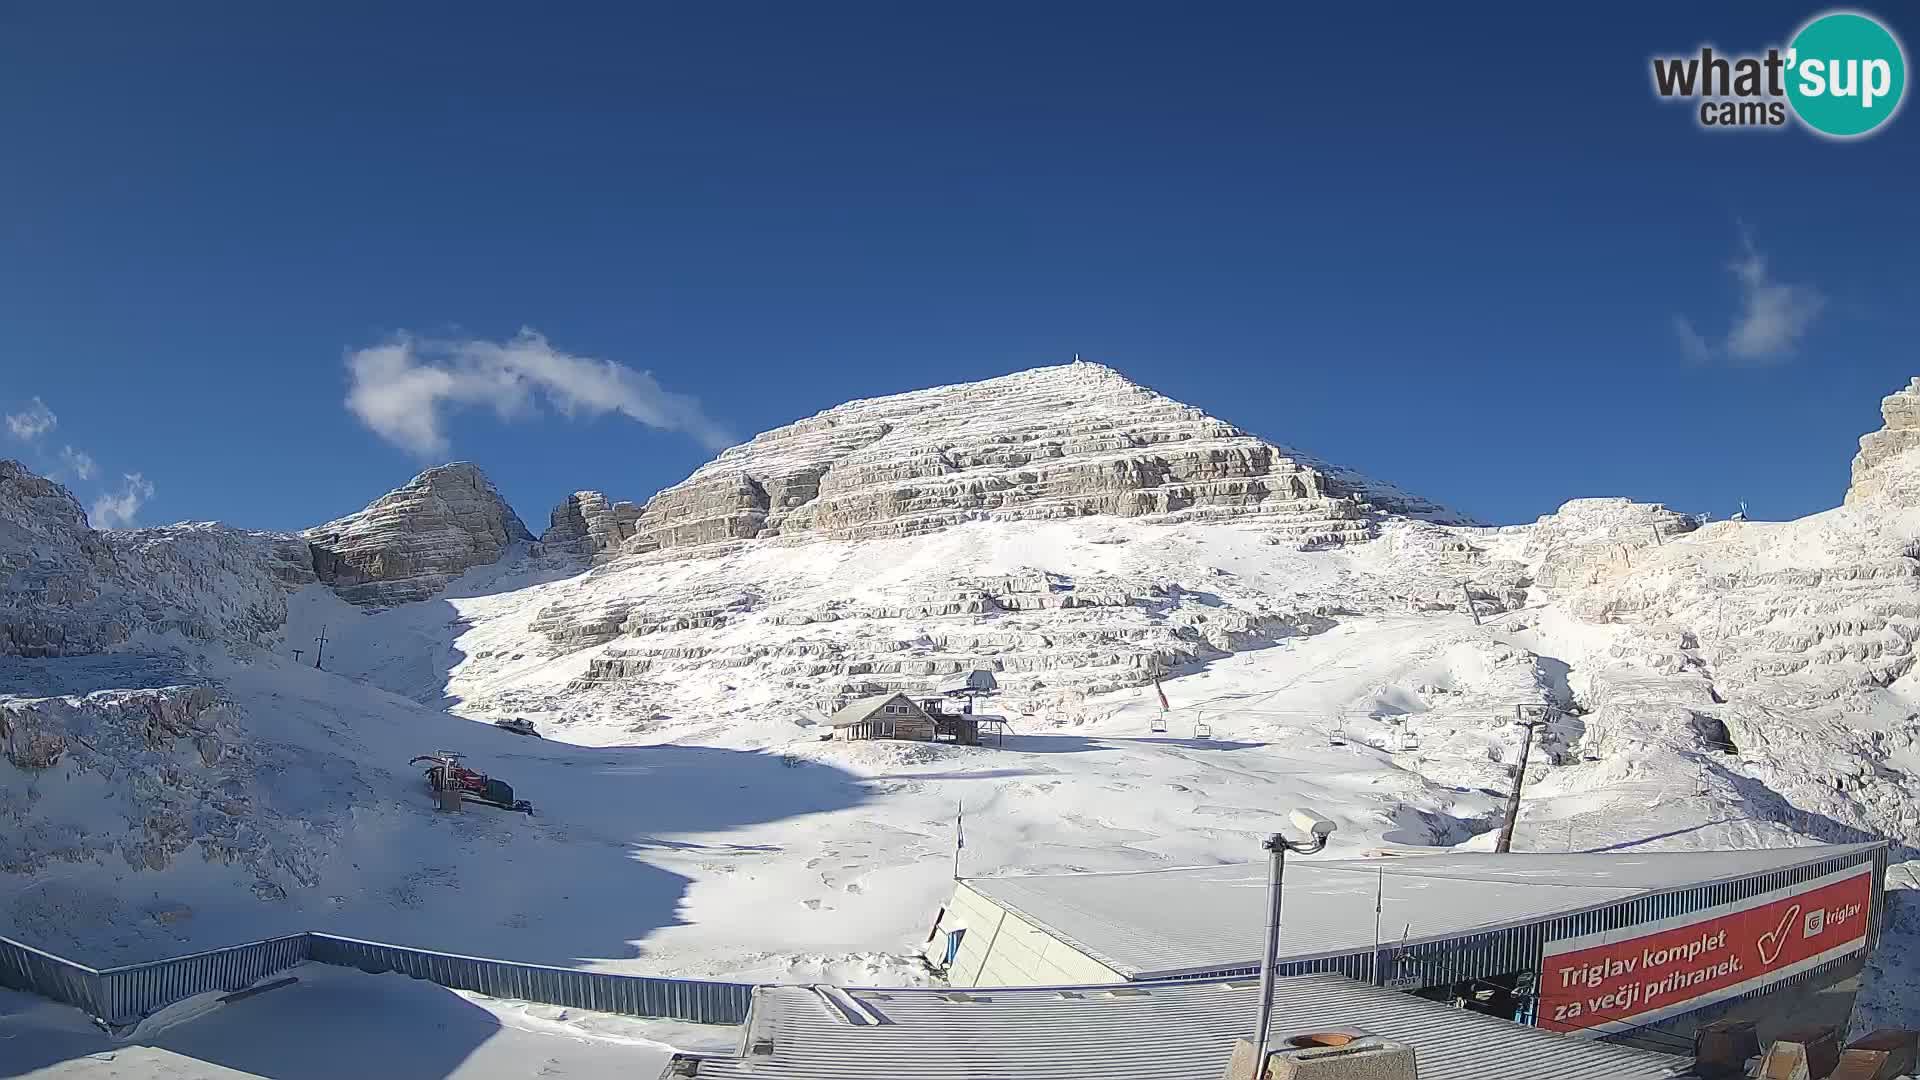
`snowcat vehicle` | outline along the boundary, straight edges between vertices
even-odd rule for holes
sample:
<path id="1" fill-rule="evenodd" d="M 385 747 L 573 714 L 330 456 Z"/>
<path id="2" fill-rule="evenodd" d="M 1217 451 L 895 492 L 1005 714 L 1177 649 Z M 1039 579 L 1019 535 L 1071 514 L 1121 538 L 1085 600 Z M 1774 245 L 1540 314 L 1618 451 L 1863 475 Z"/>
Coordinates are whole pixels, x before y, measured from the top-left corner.
<path id="1" fill-rule="evenodd" d="M 498 728 L 519 734 L 538 738 L 542 738 L 533 722 L 524 718 L 494 720 L 493 725 Z"/>
<path id="2" fill-rule="evenodd" d="M 505 810 L 533 815 L 533 805 L 525 800 L 516 800 L 511 786 L 506 782 L 464 767 L 459 753 L 445 750 L 413 758 L 408 764 L 429 763 L 424 775 L 429 787 L 436 795 L 450 791 L 457 793 L 462 801 L 478 802 Z"/>

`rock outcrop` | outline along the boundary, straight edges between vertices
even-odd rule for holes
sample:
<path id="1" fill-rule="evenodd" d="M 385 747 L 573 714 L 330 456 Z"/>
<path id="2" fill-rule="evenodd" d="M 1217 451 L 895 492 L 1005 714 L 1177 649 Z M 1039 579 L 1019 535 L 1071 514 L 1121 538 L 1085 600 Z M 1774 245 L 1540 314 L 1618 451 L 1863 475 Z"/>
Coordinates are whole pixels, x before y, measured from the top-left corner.
<path id="1" fill-rule="evenodd" d="M 1911 494 L 1920 489 L 1920 469 L 1902 468 L 1889 463 L 1920 446 L 1920 377 L 1915 377 L 1908 386 L 1882 399 L 1883 429 L 1861 437 L 1859 451 L 1852 463 L 1851 483 L 1845 497 L 1847 505 L 1871 498 L 1893 489 L 1901 493 Z"/>
<path id="2" fill-rule="evenodd" d="M 1264 515 L 1304 544 L 1369 538 L 1369 515 L 1390 512 L 1452 522 L 1466 519 L 1424 499 L 1256 438 L 1202 411 L 1163 397 L 1100 365 L 1078 362 L 977 382 L 850 402 L 729 449 L 681 483 L 659 493 L 636 515 L 602 526 L 601 535 L 626 534 L 621 553 L 632 554 L 718 542 L 787 536 L 862 537 L 918 535 L 968 521 L 1071 518 L 1098 514 L 1180 520 Z M 556 512 L 557 539 L 578 539 L 585 505 Z"/>
<path id="3" fill-rule="evenodd" d="M 29 471 L 21 462 L 0 460 L 0 655 L 51 656 L 96 652 L 126 640 L 131 631 L 130 620 L 110 596 L 125 574 L 104 538 L 89 527 L 84 510 L 66 489 Z"/>
<path id="4" fill-rule="evenodd" d="M 64 487 L 36 475 L 17 462 L 0 462 L 0 656 L 46 657 L 93 654 L 126 647 L 138 636 L 172 636 L 193 641 L 258 644 L 285 623 L 287 590 L 313 580 L 306 543 L 292 536 L 244 531 L 209 522 L 96 533 L 79 504 Z"/>
<path id="5" fill-rule="evenodd" d="M 540 536 L 540 545 L 547 551 L 584 555 L 601 562 L 618 554 L 623 543 L 634 535 L 642 507 L 634 502 L 609 502 L 607 496 L 598 491 L 580 491 L 571 495 L 551 511 L 549 528 Z"/>
<path id="6" fill-rule="evenodd" d="M 356 513 L 303 532 L 312 549 L 312 566 L 316 576 L 349 602 L 379 609 L 426 598 L 441 591 L 449 580 L 471 568 L 497 561 L 513 543 L 534 538 L 476 465 L 460 462 L 430 469 Z"/>

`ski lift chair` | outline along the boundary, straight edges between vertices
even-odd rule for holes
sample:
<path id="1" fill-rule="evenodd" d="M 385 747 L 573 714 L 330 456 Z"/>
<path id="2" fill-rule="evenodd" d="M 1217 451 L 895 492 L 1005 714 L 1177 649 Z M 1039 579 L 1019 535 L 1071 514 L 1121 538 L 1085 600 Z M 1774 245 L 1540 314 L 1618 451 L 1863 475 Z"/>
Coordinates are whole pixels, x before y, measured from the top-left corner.
<path id="1" fill-rule="evenodd" d="M 1211 739 L 1213 736 L 1213 730 L 1210 724 L 1202 722 L 1196 722 L 1195 726 L 1194 737 L 1197 739 Z"/>
<path id="2" fill-rule="evenodd" d="M 1164 734 L 1168 730 L 1166 717 L 1163 711 L 1152 719 L 1150 726 L 1150 733 L 1155 734 Z"/>

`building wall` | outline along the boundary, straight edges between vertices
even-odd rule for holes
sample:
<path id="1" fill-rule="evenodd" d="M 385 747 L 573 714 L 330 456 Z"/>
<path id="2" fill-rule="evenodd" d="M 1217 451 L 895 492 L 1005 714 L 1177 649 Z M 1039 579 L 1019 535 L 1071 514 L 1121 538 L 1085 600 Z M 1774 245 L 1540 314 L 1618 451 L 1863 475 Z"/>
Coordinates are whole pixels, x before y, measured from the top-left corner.
<path id="1" fill-rule="evenodd" d="M 935 734 L 934 721 L 917 709 L 910 715 L 896 715 L 890 718 L 895 722 L 895 738 L 923 741 L 933 741 Z M 883 715 L 875 718 L 876 722 L 888 718 Z"/>
<path id="2" fill-rule="evenodd" d="M 939 932 L 930 948 L 944 950 L 945 933 L 964 926 L 966 933 L 948 975 L 948 983 L 954 987 L 1087 985 L 1127 982 L 1124 976 L 1043 931 L 962 884 L 956 884 L 954 895 L 941 919 Z"/>

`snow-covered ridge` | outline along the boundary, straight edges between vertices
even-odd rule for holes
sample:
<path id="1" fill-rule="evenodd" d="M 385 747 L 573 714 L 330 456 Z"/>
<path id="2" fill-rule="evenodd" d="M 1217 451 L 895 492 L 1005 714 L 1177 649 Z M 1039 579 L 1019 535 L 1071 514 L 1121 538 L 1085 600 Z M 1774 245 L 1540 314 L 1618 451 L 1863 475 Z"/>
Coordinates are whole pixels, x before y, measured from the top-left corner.
<path id="1" fill-rule="evenodd" d="M 90 528 L 78 502 L 64 488 L 30 472 L 17 462 L 0 460 L 0 656 L 71 656 L 157 646 L 167 638 L 252 647 L 268 643 L 285 622 L 287 592 L 313 579 L 305 543 L 289 536 L 240 530 L 212 522 L 100 533 Z"/>
<path id="2" fill-rule="evenodd" d="M 548 542 L 587 545 L 600 558 L 731 540 L 789 536 L 848 538 L 917 535 L 969 521 L 1051 519 L 1106 515 L 1175 521 L 1265 515 L 1283 519 L 1302 541 L 1341 541 L 1372 536 L 1372 514 L 1386 512 L 1465 522 L 1462 516 L 1393 487 L 1259 439 L 1198 409 L 1166 398 L 1101 365 L 1078 362 L 975 382 L 852 401 L 734 446 L 639 508 L 585 492 L 556 509 Z"/>

